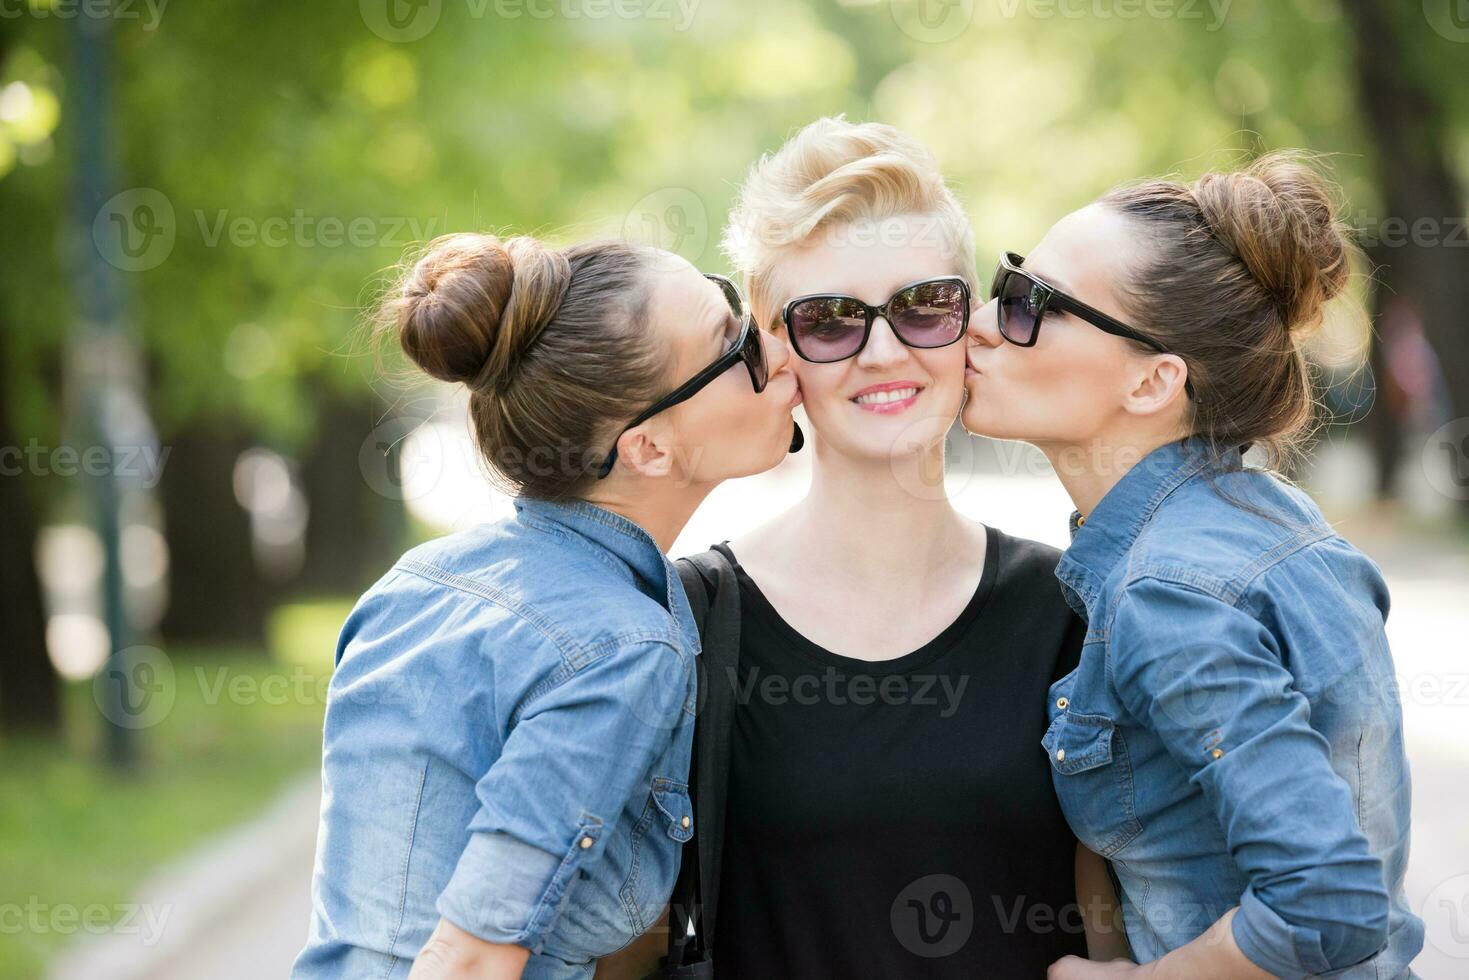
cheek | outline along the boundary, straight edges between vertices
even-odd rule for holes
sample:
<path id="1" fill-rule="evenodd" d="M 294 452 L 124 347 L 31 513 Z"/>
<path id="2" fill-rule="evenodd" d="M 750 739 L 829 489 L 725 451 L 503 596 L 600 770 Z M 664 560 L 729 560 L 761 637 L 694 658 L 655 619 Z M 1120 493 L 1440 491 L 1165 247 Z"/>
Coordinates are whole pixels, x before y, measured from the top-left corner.
<path id="1" fill-rule="evenodd" d="M 951 391 L 956 393 L 963 383 L 966 359 L 965 344 L 961 341 L 942 348 L 926 349 L 914 349 L 910 351 L 930 378 L 933 386 L 946 392 Z"/>
<path id="2" fill-rule="evenodd" d="M 754 393 L 742 366 L 718 381 L 685 405 L 690 409 L 679 421 L 679 438 L 686 445 L 685 455 L 688 469 L 697 479 L 721 479 L 758 472 L 772 463 L 768 458 L 782 420 L 774 406 Z"/>
<path id="3" fill-rule="evenodd" d="M 973 431 L 1007 438 L 1062 439 L 1084 437 L 1110 409 L 1115 398 L 1116 368 L 1111 351 L 1096 349 L 1088 337 L 1068 336 L 1068 331 L 1056 330 L 1029 349 L 1007 344 L 993 350 L 983 363 L 984 376 L 978 380 L 963 415 Z"/>
<path id="4" fill-rule="evenodd" d="M 819 414 L 824 406 L 830 405 L 834 401 L 845 401 L 847 366 L 851 361 L 836 362 L 829 364 L 817 364 L 804 361 L 792 354 L 791 365 L 808 411 L 814 411 Z"/>

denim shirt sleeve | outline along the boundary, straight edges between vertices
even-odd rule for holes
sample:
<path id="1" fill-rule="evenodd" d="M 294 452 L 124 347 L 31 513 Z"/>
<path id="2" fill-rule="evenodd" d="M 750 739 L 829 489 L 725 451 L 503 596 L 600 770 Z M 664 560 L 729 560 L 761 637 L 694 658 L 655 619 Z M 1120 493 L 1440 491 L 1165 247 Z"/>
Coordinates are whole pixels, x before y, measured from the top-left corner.
<path id="1" fill-rule="evenodd" d="M 1110 632 L 1115 687 L 1126 708 L 1142 723 L 1154 729 L 1216 812 L 1235 863 L 1250 880 L 1231 928 L 1241 951 L 1260 968 L 1282 978 L 1299 978 L 1339 969 L 1369 958 L 1386 944 L 1389 903 L 1380 859 L 1373 855 L 1359 826 L 1349 788 L 1332 768 L 1329 742 L 1311 726 L 1309 701 L 1295 686 L 1271 631 L 1247 612 L 1189 586 L 1151 577 L 1130 584 L 1119 599 Z"/>
<path id="2" fill-rule="evenodd" d="M 548 690 L 526 699 L 499 757 L 475 787 L 480 806 L 469 825 L 470 840 L 436 906 L 443 917 L 485 941 L 521 945 L 538 952 L 554 924 L 578 872 L 602 853 L 602 842 L 633 795 L 648 784 L 651 767 L 679 725 L 693 722 L 683 709 L 694 684 L 692 666 L 678 649 L 663 641 L 629 642 L 586 663 Z"/>

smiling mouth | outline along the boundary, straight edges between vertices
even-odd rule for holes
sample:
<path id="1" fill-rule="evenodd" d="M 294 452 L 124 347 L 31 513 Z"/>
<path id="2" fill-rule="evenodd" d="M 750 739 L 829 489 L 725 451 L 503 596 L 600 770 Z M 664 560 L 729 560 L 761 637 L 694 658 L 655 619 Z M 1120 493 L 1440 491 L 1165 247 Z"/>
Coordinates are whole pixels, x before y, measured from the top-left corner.
<path id="1" fill-rule="evenodd" d="M 915 397 L 921 389 L 913 387 L 874 392 L 857 396 L 850 400 L 860 405 L 881 405 L 905 401 Z"/>
<path id="2" fill-rule="evenodd" d="M 865 392 L 849 399 L 855 405 L 863 411 L 874 414 L 896 414 L 904 412 L 915 403 L 917 399 L 925 389 L 919 385 L 906 386 Z"/>

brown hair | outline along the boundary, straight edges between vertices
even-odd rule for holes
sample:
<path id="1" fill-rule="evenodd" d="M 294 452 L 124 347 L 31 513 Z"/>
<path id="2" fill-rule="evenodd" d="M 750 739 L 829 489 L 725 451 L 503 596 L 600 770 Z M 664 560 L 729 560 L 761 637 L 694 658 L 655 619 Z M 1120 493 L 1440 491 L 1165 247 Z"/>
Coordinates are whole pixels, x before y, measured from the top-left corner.
<path id="1" fill-rule="evenodd" d="M 453 234 L 435 240 L 403 271 L 380 305 L 376 319 L 378 336 L 395 335 L 404 353 L 429 376 L 469 387 L 469 411 L 479 449 L 503 489 L 544 499 L 575 497 L 590 483 L 619 423 L 635 415 L 657 396 L 668 367 L 667 355 L 645 328 L 649 288 L 647 269 L 655 254 L 646 247 L 614 241 L 592 242 L 557 250 L 529 237 L 500 238 L 486 234 Z"/>
<path id="2" fill-rule="evenodd" d="M 1311 428 L 1316 400 L 1301 342 L 1322 322 L 1324 305 L 1344 292 L 1355 248 L 1332 200 L 1330 184 L 1297 154 L 1276 151 L 1235 172 L 1205 174 L 1190 186 L 1170 180 L 1153 180 L 1112 190 L 1099 201 L 1141 224 L 1146 236 L 1145 257 L 1122 282 L 1118 298 L 1139 327 L 1185 361 L 1194 395 L 1191 433 L 1204 439 L 1216 456 L 1235 446 L 1258 444 L 1265 449 L 1270 467 L 1287 466 Z"/>

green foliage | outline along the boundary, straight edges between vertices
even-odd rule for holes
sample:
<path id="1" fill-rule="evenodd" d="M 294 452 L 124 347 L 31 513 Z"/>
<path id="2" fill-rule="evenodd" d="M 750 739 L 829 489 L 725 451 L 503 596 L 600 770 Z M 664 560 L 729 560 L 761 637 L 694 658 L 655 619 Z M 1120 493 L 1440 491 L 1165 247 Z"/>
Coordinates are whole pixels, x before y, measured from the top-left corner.
<path id="1" fill-rule="evenodd" d="M 1370 176 L 1375 147 L 1366 144 L 1354 105 L 1353 46 L 1335 0 L 1013 0 L 971 4 L 972 19 L 951 37 L 925 27 L 914 0 L 795 3 L 765 0 L 633 5 L 647 17 L 594 16 L 604 6 L 495 0 L 443 0 L 431 31 L 400 43 L 372 30 L 359 5 L 254 3 L 169 5 L 154 30 L 137 19 L 113 24 L 118 188 L 155 188 L 172 206 L 176 241 L 164 262 L 124 276 L 153 372 L 152 404 L 165 435 L 194 417 L 239 416 L 269 441 L 297 445 L 312 432 L 311 386 L 325 383 L 362 393 L 376 374 L 362 350 L 359 318 L 375 277 L 418 241 L 446 231 L 483 228 L 538 232 L 562 239 L 621 233 L 645 196 L 680 188 L 698 199 L 700 232 L 680 243 L 688 257 L 715 269 L 721 219 L 748 164 L 814 117 L 838 112 L 895 123 L 933 146 L 975 221 L 982 263 L 1003 246 L 1028 248 L 1055 218 L 1121 180 L 1156 172 L 1196 172 L 1272 146 L 1299 145 L 1331 153 L 1355 215 L 1370 216 L 1379 203 Z M 8 338 L 27 362 L 43 361 L 72 316 L 58 256 L 74 142 L 63 117 L 54 155 L 33 165 L 18 161 L 0 183 L 7 233 L 0 245 L 0 294 Z M 1469 168 L 1469 97 L 1460 83 L 1469 46 L 1437 33 L 1418 4 L 1388 4 L 1417 68 L 1448 101 L 1457 150 Z M 15 19 L 0 80 L 46 76 L 63 95 L 68 21 Z M 26 372 L 28 418 L 57 407 L 55 385 Z"/>

